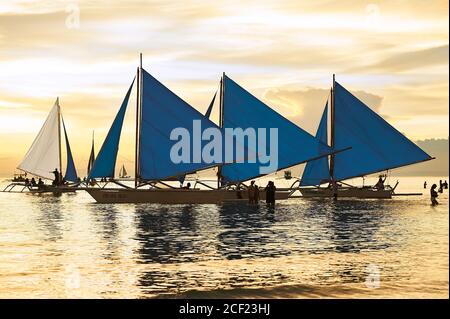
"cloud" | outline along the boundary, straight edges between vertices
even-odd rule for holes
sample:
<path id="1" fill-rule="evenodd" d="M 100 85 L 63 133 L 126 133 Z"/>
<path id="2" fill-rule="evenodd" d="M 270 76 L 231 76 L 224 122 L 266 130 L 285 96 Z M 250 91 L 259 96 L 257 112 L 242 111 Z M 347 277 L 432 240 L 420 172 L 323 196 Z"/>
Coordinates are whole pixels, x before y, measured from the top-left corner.
<path id="1" fill-rule="evenodd" d="M 374 2 L 377 6 L 368 8 L 366 2 L 318 0 L 314 1 L 277 0 L 257 1 L 194 1 L 138 0 L 112 1 L 108 0 L 42 1 L 17 0 L 0 2 L 0 120 L 18 118 L 20 123 L 27 123 L 22 136 L 1 134 L 0 139 L 4 143 L 14 142 L 1 148 L 6 153 L 23 154 L 35 136 L 29 132 L 38 128 L 59 95 L 76 156 L 88 157 L 91 130 L 95 128 L 99 142 L 103 139 L 120 104 L 138 64 L 138 52 L 144 52 L 144 67 L 175 93 L 201 111 L 205 110 L 217 88 L 220 75 L 224 72 L 256 96 L 262 99 L 275 109 L 312 133 L 316 130 L 328 93 L 332 73 L 338 74 L 338 80 L 400 130 L 415 139 L 448 136 L 448 1 L 382 0 Z M 70 29 L 65 26 L 67 4 L 80 4 L 80 29 Z M 20 127 L 15 127 L 15 135 L 19 134 Z M 124 130 L 134 125 L 125 123 Z M 126 115 L 132 116 L 133 108 Z"/>
<path id="2" fill-rule="evenodd" d="M 314 135 L 315 133 L 326 102 L 329 99 L 330 89 L 310 88 L 302 90 L 292 90 L 274 89 L 268 89 L 265 93 L 263 97 L 267 102 L 283 115 L 298 125 Z M 362 101 L 372 108 L 375 112 L 379 112 L 383 98 L 375 94 L 360 90 L 351 92 Z"/>
<path id="3" fill-rule="evenodd" d="M 448 65 L 449 61 L 449 44 L 435 47 L 419 50 L 403 52 L 393 55 L 386 59 L 374 64 L 353 69 L 350 69 L 349 72 L 362 71 L 362 70 L 369 71 L 374 71 L 382 73 L 402 72 L 437 65 Z"/>
<path id="4" fill-rule="evenodd" d="M 396 175 L 424 176 L 434 176 L 445 177 L 449 176 L 449 138 L 444 139 L 433 139 L 419 140 L 415 143 L 431 156 L 436 158 L 430 161 L 402 168 L 395 171 Z"/>

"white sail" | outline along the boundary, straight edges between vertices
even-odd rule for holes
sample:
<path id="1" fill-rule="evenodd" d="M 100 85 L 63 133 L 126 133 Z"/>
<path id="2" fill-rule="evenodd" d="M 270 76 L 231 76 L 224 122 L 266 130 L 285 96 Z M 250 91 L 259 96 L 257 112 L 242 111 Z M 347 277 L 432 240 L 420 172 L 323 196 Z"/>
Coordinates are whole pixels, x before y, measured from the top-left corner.
<path id="1" fill-rule="evenodd" d="M 120 178 L 124 178 L 127 177 L 127 172 L 124 165 L 123 164 L 120 170 L 119 175 Z"/>
<path id="2" fill-rule="evenodd" d="M 58 99 L 57 99 L 44 124 L 39 132 L 30 148 L 17 168 L 21 170 L 32 174 L 38 176 L 49 179 L 53 179 L 54 176 L 51 172 L 56 168 L 61 172 L 60 155 L 60 125 L 59 121 L 60 117 L 60 108 Z"/>

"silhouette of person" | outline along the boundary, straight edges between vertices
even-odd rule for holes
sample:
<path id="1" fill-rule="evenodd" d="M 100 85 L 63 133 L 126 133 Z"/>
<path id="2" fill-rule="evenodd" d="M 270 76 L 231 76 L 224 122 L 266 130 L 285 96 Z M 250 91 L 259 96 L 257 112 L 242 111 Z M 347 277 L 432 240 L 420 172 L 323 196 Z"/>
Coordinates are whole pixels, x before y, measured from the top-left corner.
<path id="1" fill-rule="evenodd" d="M 44 185 L 44 183 L 42 179 L 40 177 L 38 180 L 38 185 L 39 187 Z"/>
<path id="2" fill-rule="evenodd" d="M 273 181 L 271 181 L 271 203 L 273 207 L 275 205 L 276 195 L 276 187 Z"/>
<path id="3" fill-rule="evenodd" d="M 428 188 L 427 187 L 427 182 L 425 180 L 424 185 L 424 189 Z"/>
<path id="4" fill-rule="evenodd" d="M 29 186 L 30 182 L 28 178 L 26 178 L 25 181 L 25 186 Z"/>
<path id="5" fill-rule="evenodd" d="M 37 185 L 34 177 L 32 178 L 31 179 L 31 186 L 36 186 Z"/>
<path id="6" fill-rule="evenodd" d="M 54 168 L 56 169 L 52 172 L 54 175 L 54 179 L 52 184 L 56 186 L 57 185 L 59 185 L 60 181 L 60 174 L 57 168 Z"/>
<path id="7" fill-rule="evenodd" d="M 241 186 L 241 183 L 239 183 L 236 187 L 236 198 L 240 199 L 244 198 L 242 196 Z"/>
<path id="8" fill-rule="evenodd" d="M 259 185 L 258 187 L 255 183 L 254 188 L 254 203 L 257 204 L 258 204 L 260 198 L 260 194 Z"/>
<path id="9" fill-rule="evenodd" d="M 443 184 L 444 188 L 444 189 L 448 189 L 448 183 L 446 179 Z"/>
<path id="10" fill-rule="evenodd" d="M 255 202 L 255 182 L 253 179 L 250 184 L 250 185 L 247 190 L 248 196 L 248 200 L 249 204 L 254 204 Z"/>
<path id="11" fill-rule="evenodd" d="M 266 195 L 266 204 L 270 206 L 274 206 L 275 204 L 275 196 L 276 188 L 273 181 L 269 181 L 265 189 Z"/>
<path id="12" fill-rule="evenodd" d="M 182 188 L 185 189 L 190 189 L 191 185 L 189 182 L 188 182 L 186 186 Z"/>
<path id="13" fill-rule="evenodd" d="M 438 189 L 439 193 L 443 193 L 443 189 L 444 185 L 443 186 L 442 180 L 439 180 L 439 191 Z"/>
<path id="14" fill-rule="evenodd" d="M 379 179 L 377 183 L 376 183 L 374 187 L 378 190 L 384 190 L 384 183 L 386 179 L 386 175 L 383 180 L 383 175 L 379 175 Z"/>
<path id="15" fill-rule="evenodd" d="M 436 199 L 438 196 L 438 194 L 435 189 L 436 189 L 437 185 L 435 184 L 433 184 L 430 190 L 430 192 L 431 202 L 433 206 L 438 205 L 438 203 Z"/>

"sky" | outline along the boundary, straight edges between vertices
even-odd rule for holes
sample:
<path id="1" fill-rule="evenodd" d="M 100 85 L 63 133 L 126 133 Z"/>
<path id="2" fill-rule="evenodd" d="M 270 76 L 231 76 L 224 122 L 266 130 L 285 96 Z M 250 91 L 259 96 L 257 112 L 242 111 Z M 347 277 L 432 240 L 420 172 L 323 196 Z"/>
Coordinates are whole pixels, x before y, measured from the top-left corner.
<path id="1" fill-rule="evenodd" d="M 449 28 L 448 1 L 397 0 L 379 1 L 318 0 L 252 1 L 121 1 L 99 0 L 59 1 L 1 0 L 0 6 L 0 175 L 11 174 L 33 141 L 55 100 L 59 97 L 75 160 L 83 175 L 89 155 L 92 131 L 95 131 L 95 144 L 98 151 L 136 71 L 142 51 L 144 68 L 199 111 L 204 112 L 217 88 L 223 72 L 279 112 L 314 135 L 328 95 L 334 72 L 338 82 L 353 92 L 411 140 L 448 139 Z M 118 163 L 132 166 L 134 150 L 134 108 L 129 106 L 121 142 Z"/>

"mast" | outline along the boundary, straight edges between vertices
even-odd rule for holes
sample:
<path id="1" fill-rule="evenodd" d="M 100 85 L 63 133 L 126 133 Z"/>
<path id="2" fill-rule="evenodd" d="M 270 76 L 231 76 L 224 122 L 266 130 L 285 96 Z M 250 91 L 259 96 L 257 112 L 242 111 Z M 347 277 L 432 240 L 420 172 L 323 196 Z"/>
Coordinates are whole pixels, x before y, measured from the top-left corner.
<path id="1" fill-rule="evenodd" d="M 95 141 L 94 132 L 96 131 L 92 130 L 92 134 L 91 149 L 91 153 L 93 161 L 95 161 Z M 88 164 L 90 165 L 90 168 L 92 168 L 92 166 L 93 162 Z M 89 162 L 91 159 L 90 157 Z M 89 170 L 90 172 L 90 169 Z M 89 175 L 89 172 L 88 173 Z"/>
<path id="2" fill-rule="evenodd" d="M 142 71 L 142 53 L 140 53 L 140 63 L 137 69 L 137 73 L 136 77 L 137 81 L 137 87 L 136 110 L 136 126 L 135 149 L 135 188 L 137 188 L 139 183 L 139 157 L 140 135 L 140 123 L 141 107 L 142 89 L 141 85 L 142 85 L 141 81 Z"/>
<path id="3" fill-rule="evenodd" d="M 333 80 L 331 92 L 331 105 L 330 109 L 331 113 L 331 136 L 330 145 L 332 149 L 334 149 L 335 143 L 335 91 L 335 74 L 333 74 Z M 333 181 L 334 179 L 334 165 L 335 155 L 334 153 L 330 155 L 330 176 Z"/>
<path id="4" fill-rule="evenodd" d="M 223 72 L 222 78 L 220 82 L 220 99 L 219 118 L 219 127 L 222 128 L 223 128 L 224 124 L 223 114 L 224 96 L 224 84 L 225 72 Z M 221 182 L 222 178 L 221 174 L 222 168 L 221 166 L 218 166 L 217 183 L 217 188 L 219 189 L 221 186 Z"/>
<path id="5" fill-rule="evenodd" d="M 61 175 L 62 173 L 62 161 L 61 142 L 61 113 L 59 101 L 59 97 L 57 97 L 57 101 L 58 119 L 58 136 L 59 154 L 59 171 Z"/>

